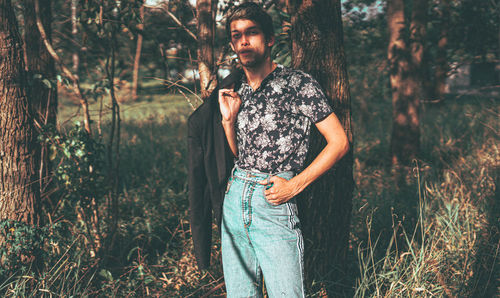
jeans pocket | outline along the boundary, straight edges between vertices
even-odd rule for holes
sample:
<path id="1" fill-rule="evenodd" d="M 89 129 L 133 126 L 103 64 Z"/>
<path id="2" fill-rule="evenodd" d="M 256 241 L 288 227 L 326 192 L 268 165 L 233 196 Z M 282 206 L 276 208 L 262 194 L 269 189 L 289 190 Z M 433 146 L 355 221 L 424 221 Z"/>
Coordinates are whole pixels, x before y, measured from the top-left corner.
<path id="1" fill-rule="evenodd" d="M 283 208 L 285 207 L 286 201 L 285 203 L 277 204 L 273 204 L 268 201 L 264 194 L 263 193 L 263 198 L 265 202 L 267 205 L 268 206 L 274 209 L 278 209 Z"/>

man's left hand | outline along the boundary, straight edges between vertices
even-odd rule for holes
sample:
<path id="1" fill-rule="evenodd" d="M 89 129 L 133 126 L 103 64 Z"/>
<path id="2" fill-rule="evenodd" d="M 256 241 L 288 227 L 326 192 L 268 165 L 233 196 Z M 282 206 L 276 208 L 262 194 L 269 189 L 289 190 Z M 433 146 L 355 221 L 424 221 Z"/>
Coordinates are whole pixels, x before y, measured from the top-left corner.
<path id="1" fill-rule="evenodd" d="M 265 185 L 273 185 L 264 191 L 265 196 L 269 203 L 274 205 L 278 205 L 282 204 L 286 202 L 298 194 L 297 188 L 295 184 L 291 181 L 285 179 L 278 176 L 274 176 L 269 179 L 259 181 L 260 184 Z"/>

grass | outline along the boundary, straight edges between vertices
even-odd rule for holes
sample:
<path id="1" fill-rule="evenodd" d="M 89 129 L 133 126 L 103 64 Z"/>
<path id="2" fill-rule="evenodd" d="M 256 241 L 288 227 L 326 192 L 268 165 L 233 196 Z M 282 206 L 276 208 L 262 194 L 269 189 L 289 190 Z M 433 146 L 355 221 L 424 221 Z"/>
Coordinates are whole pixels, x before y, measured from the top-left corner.
<path id="1" fill-rule="evenodd" d="M 187 117 L 200 103 L 200 99 L 186 91 L 182 94 L 178 92 L 174 94 L 155 81 L 146 81 L 142 88 L 137 101 L 133 102 L 127 99 L 131 97 L 129 88 L 118 89 L 116 92 L 117 100 L 124 101 L 120 103 L 120 116 L 123 121 L 133 121 L 140 122 L 149 119 L 159 123 L 164 122 L 165 119 L 173 118 L 174 121 L 181 122 L 185 122 Z M 71 93 L 64 88 L 60 88 L 59 104 L 58 111 L 58 119 L 61 124 L 67 124 L 73 121 L 79 121 L 83 120 L 79 102 L 73 98 Z M 97 122 L 101 113 L 103 122 L 109 121 L 111 116 L 109 106 L 111 105 L 109 96 L 105 96 L 96 100 L 89 98 L 89 109 L 90 117 L 93 121 Z"/>
<path id="2" fill-rule="evenodd" d="M 500 235 L 497 183 L 499 166 L 498 103 L 493 99 L 471 96 L 458 99 L 451 97 L 439 104 L 427 104 L 423 107 L 422 128 L 422 156 L 415 164 L 404 185 L 399 185 L 392 177 L 388 156 L 390 112 L 387 101 L 364 101 L 369 114 L 353 111 L 356 138 L 354 171 L 356 187 L 353 199 L 348 280 L 348 292 L 333 296 L 362 297 L 426 297 L 430 296 L 487 297 L 498 295 L 499 275 L 498 255 Z M 61 209 L 54 221 L 64 226 L 44 248 L 52 253 L 41 276 L 13 272 L 0 283 L 0 292 L 5 296 L 127 296 L 179 297 L 224 296 L 219 252 L 219 243 L 214 232 L 213 267 L 208 271 L 196 271 L 188 220 L 186 152 L 186 120 L 192 109 L 184 96 L 163 93 L 156 85 L 147 86 L 137 103 L 121 103 L 122 114 L 119 213 L 118 229 L 113 249 L 106 252 L 106 262 L 96 263 L 89 253 L 89 244 L 76 217 Z M 73 117 L 78 108 L 67 97 L 61 96 L 59 121 L 68 125 L 77 118 Z M 100 103 L 91 103 L 91 117 L 96 121 Z M 104 222 L 106 206 L 103 202 L 101 209 Z M 358 103 L 357 97 L 353 97 L 355 108 Z M 107 127 L 103 123 L 104 139 Z"/>
<path id="3" fill-rule="evenodd" d="M 422 124 L 422 158 L 414 164 L 413 173 L 407 180 L 407 185 L 401 189 L 392 179 L 381 152 L 387 152 L 387 146 L 376 137 L 363 138 L 365 134 L 381 136 L 377 121 L 370 129 L 358 131 L 355 165 L 357 192 L 354 198 L 354 216 L 352 224 L 352 249 L 359 274 L 356 280 L 354 297 L 417 297 L 440 296 L 463 297 L 490 297 L 498 294 L 499 268 L 497 255 L 500 237 L 498 220 L 500 213 L 498 206 L 496 184 L 498 180 L 498 105 L 494 99 L 476 97 L 462 98 L 459 102 L 452 96 L 438 105 L 424 105 Z"/>

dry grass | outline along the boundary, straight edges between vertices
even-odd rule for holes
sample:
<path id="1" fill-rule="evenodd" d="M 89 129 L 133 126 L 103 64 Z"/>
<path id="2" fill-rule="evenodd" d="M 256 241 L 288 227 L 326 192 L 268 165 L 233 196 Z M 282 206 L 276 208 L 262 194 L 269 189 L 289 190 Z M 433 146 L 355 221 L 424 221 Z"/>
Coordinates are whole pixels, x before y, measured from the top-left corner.
<path id="1" fill-rule="evenodd" d="M 355 175 L 356 184 L 350 242 L 351 252 L 347 291 L 334 296 L 379 297 L 422 297 L 439 296 L 462 297 L 490 297 L 498 294 L 499 276 L 498 254 L 499 246 L 499 214 L 497 185 L 499 164 L 498 106 L 495 101 L 482 98 L 461 99 L 461 101 L 449 100 L 441 105 L 426 106 L 423 119 L 422 157 L 410 170 L 404 185 L 399 184 L 393 179 L 387 156 L 389 109 L 383 104 L 374 103 L 368 109 L 373 112 L 369 118 L 353 115 L 356 124 Z M 120 220 L 114 249 L 108 252 L 108 262 L 95 266 L 88 252 L 88 245 L 75 219 L 61 212 L 58 220 L 71 226 L 51 248 L 58 247 L 46 265 L 47 270 L 39 277 L 15 274 L 4 278 L 0 285 L 0 291 L 6 296 L 67 296 L 72 295 L 178 297 L 224 296 L 218 238 L 214 228 L 212 268 L 204 272 L 198 271 L 194 259 L 188 221 L 186 173 L 185 120 L 191 108 L 177 99 L 171 106 L 175 112 L 155 115 L 151 109 L 143 110 L 133 103 L 122 107 L 130 113 L 122 123 L 122 151 L 120 210 Z M 155 103 L 168 110 L 168 101 L 163 99 L 157 102 L 153 99 Z"/>

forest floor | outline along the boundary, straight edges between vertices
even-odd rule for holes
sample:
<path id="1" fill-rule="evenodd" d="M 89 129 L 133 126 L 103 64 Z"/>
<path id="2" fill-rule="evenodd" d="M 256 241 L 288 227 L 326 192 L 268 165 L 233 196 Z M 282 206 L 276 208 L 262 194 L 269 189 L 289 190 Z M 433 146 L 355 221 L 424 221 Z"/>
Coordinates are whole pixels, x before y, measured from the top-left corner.
<path id="1" fill-rule="evenodd" d="M 500 209 L 497 186 L 499 174 L 499 98 L 491 95 L 448 95 L 444 101 L 422 104 L 421 156 L 412 166 L 403 186 L 394 180 L 389 157 L 389 142 L 391 122 L 389 100 L 364 102 L 365 112 L 357 108 L 361 103 L 353 97 L 354 149 L 354 175 L 356 186 L 353 197 L 348 273 L 343 281 L 320 280 L 323 285 L 336 284 L 339 290 L 331 297 L 405 297 L 416 296 L 491 297 L 500 293 L 499 245 L 500 241 Z M 89 254 L 88 241 L 79 241 L 83 228 L 77 224 L 80 219 L 62 207 L 52 215 L 55 221 L 70 223 L 64 239 L 60 241 L 60 250 L 53 251 L 54 261 L 48 261 L 47 270 L 33 289 L 25 277 L 14 274 L 0 285 L 0 291 L 10 296 L 16 296 L 29 288 L 32 294 L 49 292 L 56 295 L 196 297 L 224 295 L 217 233 L 214 232 L 212 267 L 207 271 L 200 272 L 196 269 L 188 220 L 186 136 L 186 121 L 194 106 L 201 104 L 198 98 L 167 94 L 155 84 L 143 88 L 138 102 L 120 102 L 121 120 L 119 211 L 118 227 L 112 250 L 105 252 L 107 261 L 95 267 Z M 59 124 L 65 129 L 80 119 L 78 105 L 61 95 L 59 106 Z M 102 114 L 102 140 L 106 141 L 109 99 L 105 99 L 101 109 L 100 101 L 90 103 L 91 116 L 96 127 Z M 321 291 L 317 287 L 308 292 L 311 297 L 319 296 Z M 103 203 L 102 212 L 107 209 Z"/>

